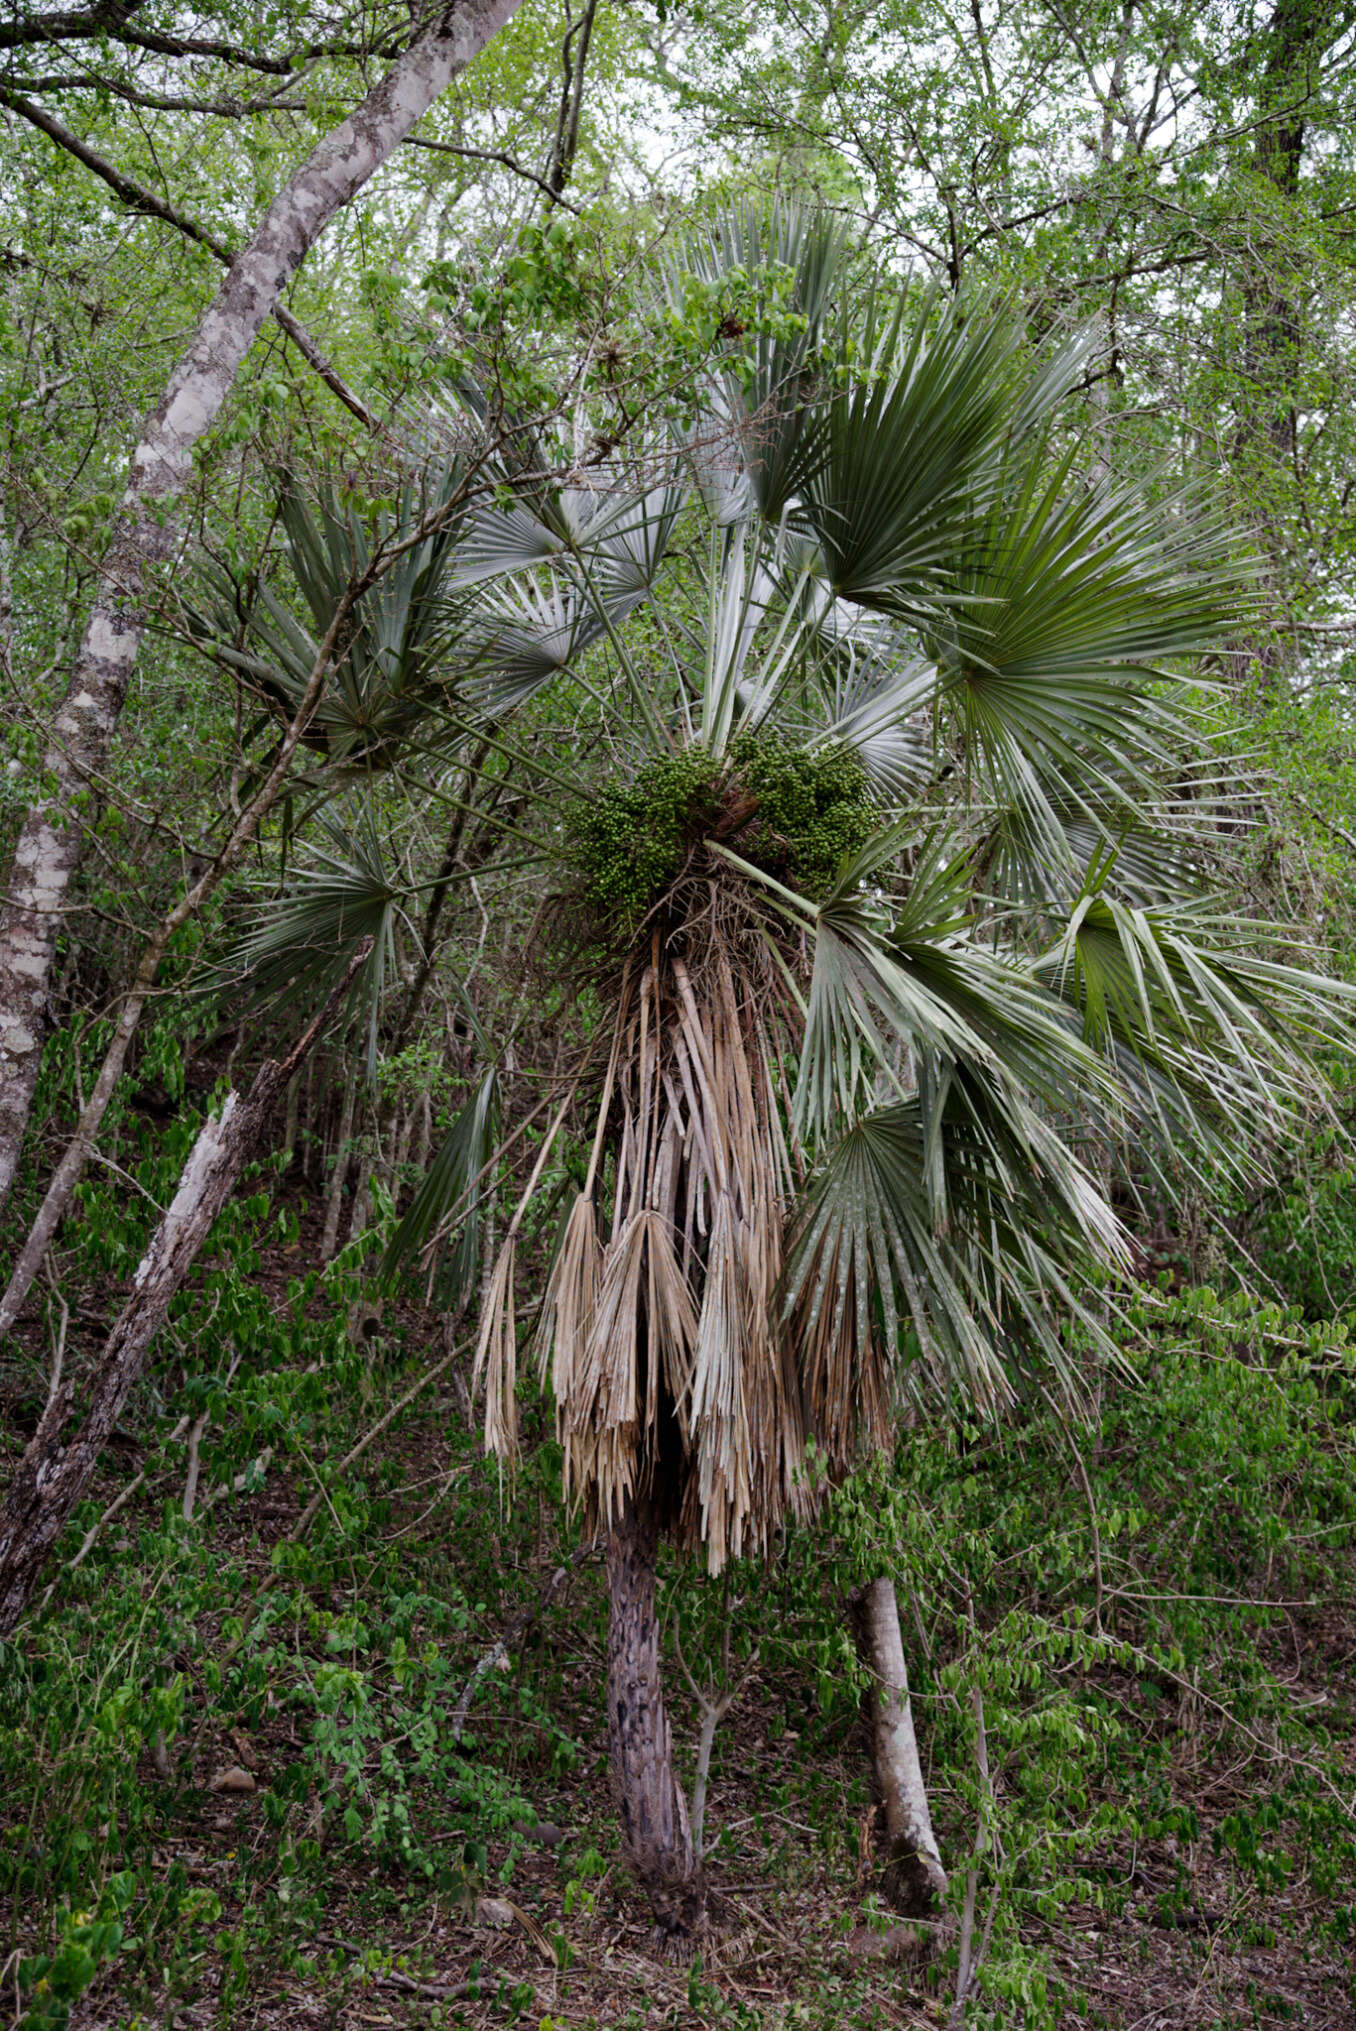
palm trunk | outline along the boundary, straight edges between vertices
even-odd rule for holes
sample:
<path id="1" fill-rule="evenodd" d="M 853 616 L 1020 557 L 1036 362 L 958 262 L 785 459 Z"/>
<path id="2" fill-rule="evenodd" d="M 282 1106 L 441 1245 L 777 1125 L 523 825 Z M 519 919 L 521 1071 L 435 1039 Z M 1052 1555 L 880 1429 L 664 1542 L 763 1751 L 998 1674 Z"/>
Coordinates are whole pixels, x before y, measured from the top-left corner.
<path id="1" fill-rule="evenodd" d="M 675 1774 L 671 1730 L 663 1703 L 659 1664 L 659 1632 L 655 1614 L 656 1557 L 659 1537 L 658 1518 L 652 1502 L 629 1497 L 608 1538 L 607 1567 L 610 1602 L 607 1677 L 609 1747 L 626 1851 L 637 1877 L 649 1896 L 659 1931 L 674 1942 L 696 1938 L 706 1925 L 706 1894 L 701 1866 L 694 1850 L 685 1798 Z"/>
<path id="2" fill-rule="evenodd" d="M 192 474 L 194 448 L 216 419 L 248 350 L 320 232 L 382 165 L 448 85 L 512 14 L 518 0 L 454 0 L 391 66 L 361 105 L 316 148 L 274 201 L 251 240 L 237 257 L 133 453 L 122 509 L 101 571 L 92 609 L 44 767 L 52 790 L 30 809 L 16 845 L 0 925 L 0 1206 L 4 1203 L 16 1169 L 38 1076 L 54 957 L 67 895 L 84 843 L 83 796 L 102 771 L 122 708 L 144 625 L 143 601 L 148 567 L 173 555 L 176 538 L 163 510 L 179 499 Z"/>
<path id="3" fill-rule="evenodd" d="M 890 1857 L 885 1886 L 892 1902 L 907 1915 L 923 1916 L 935 1912 L 946 1892 L 947 1880 L 933 1831 L 914 1728 L 894 1583 L 884 1576 L 867 1585 L 859 1599 L 863 1646 L 874 1681 L 872 1698 L 875 1765 L 884 1800 Z"/>

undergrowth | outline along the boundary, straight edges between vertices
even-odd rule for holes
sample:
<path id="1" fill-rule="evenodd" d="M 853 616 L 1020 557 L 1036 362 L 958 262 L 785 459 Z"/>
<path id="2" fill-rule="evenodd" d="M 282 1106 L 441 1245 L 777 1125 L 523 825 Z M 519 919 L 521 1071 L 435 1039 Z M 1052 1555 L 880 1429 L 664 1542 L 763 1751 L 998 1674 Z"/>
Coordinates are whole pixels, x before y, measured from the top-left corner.
<path id="1" fill-rule="evenodd" d="M 375 1342 L 347 1330 L 379 1223 L 322 1275 L 302 1268 L 310 1216 L 267 1165 L 222 1219 L 68 1541 L 52 1596 L 0 1655 L 0 1875 L 7 1901 L 2 1993 L 16 2025 L 304 2022 L 297 1997 L 322 1997 L 328 2023 L 366 1996 L 442 2024 L 844 2026 L 922 2022 L 954 1985 L 955 1944 L 928 1976 L 863 1967 L 839 1949 L 840 1934 L 885 1924 L 861 1708 L 864 1683 L 844 1614 L 851 1587 L 884 1571 L 896 1580 L 936 1822 L 959 1913 L 973 1871 L 980 1959 L 970 2027 L 1098 2022 L 1067 1942 L 1119 1927 L 1140 1944 L 1207 1926 L 1215 1966 L 1286 1939 L 1338 1991 L 1356 1932 L 1349 1602 L 1356 1533 L 1356 1359 L 1344 1329 L 1240 1294 L 1147 1292 L 1123 1330 L 1135 1381 L 1108 1380 L 1092 1423 L 1072 1430 L 1035 1402 L 998 1427 L 936 1419 L 835 1494 L 819 1525 L 790 1533 L 770 1571 L 736 1565 L 719 1583 L 670 1564 L 664 1603 L 670 1691 L 690 1766 L 696 1724 L 676 1650 L 698 1682 L 738 1689 L 715 1743 L 708 1821 L 715 1884 L 734 1884 L 780 1938 L 776 1995 L 757 1999 L 717 1964 L 643 1980 L 603 1954 L 628 1924 L 638 1957 L 648 1934 L 618 1851 L 600 1705 L 607 1616 L 599 1560 L 562 1515 L 547 1406 L 526 1407 L 523 1474 L 509 1509 L 450 1382 L 423 1395 L 351 1469 L 336 1463 L 425 1368 L 432 1319 L 388 1313 Z M 168 1126 L 122 1122 L 117 1173 L 89 1179 L 64 1268 L 85 1287 L 125 1283 L 198 1125 L 190 1105 Z M 185 1518 L 183 1419 L 207 1414 L 199 1502 Z M 12 1431 L 37 1415 L 44 1380 L 38 1362 L 8 1371 Z M 511 1941 L 476 1922 L 487 1895 L 523 1914 Z M 145 1483 L 71 1567 L 87 1535 L 137 1470 Z M 320 1494 L 313 1525 L 294 1536 L 301 1509 Z"/>

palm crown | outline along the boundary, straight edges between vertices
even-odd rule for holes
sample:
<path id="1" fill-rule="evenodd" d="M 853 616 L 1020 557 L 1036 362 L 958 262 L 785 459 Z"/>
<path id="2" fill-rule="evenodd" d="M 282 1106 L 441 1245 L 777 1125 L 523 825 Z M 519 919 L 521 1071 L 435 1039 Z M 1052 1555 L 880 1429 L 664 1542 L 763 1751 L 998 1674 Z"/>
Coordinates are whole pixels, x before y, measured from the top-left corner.
<path id="1" fill-rule="evenodd" d="M 809 1443 L 833 1472 L 888 1434 L 902 1397 L 936 1387 L 993 1407 L 1038 1363 L 1075 1385 L 1070 1325 L 1097 1339 L 1087 1282 L 1126 1261 L 1109 1187 L 1128 1137 L 1144 1163 L 1234 1158 L 1295 1093 L 1295 1033 L 1322 1029 L 1328 983 L 1258 957 L 1259 934 L 1208 901 L 1212 784 L 1196 762 L 1187 662 L 1217 639 L 1239 597 L 1219 531 L 1198 505 L 1139 484 L 1088 486 L 1053 436 L 1056 413 L 1085 370 L 1081 342 L 1037 360 L 1010 314 L 899 294 L 888 311 L 833 323 L 844 249 L 831 227 L 784 216 L 769 229 L 735 223 L 691 259 L 708 273 L 777 274 L 779 303 L 677 441 L 562 489 L 503 467 L 501 493 L 411 557 L 410 650 L 388 591 L 380 647 L 404 689 L 387 699 L 376 657 L 346 672 L 333 723 L 362 703 L 388 748 L 426 714 L 521 760 L 543 697 L 568 698 L 580 746 L 607 756 L 605 769 L 552 759 L 548 809 L 568 787 L 572 805 L 544 843 L 557 861 L 547 930 L 606 1012 L 576 1058 L 490 1277 L 477 1351 L 491 1447 L 514 1451 L 516 1239 L 562 1134 L 588 1153 L 546 1288 L 533 1348 L 554 1395 L 569 1491 L 604 1519 L 642 1493 L 711 1564 L 764 1547 L 785 1515 L 810 1501 Z M 297 940 L 396 924 L 401 888 L 337 847 L 256 932 L 254 956 L 294 966 Z M 497 1144 L 494 1071 L 476 1089 L 396 1236 L 395 1254 L 425 1246 L 467 1217 Z M 313 611 L 324 545 L 296 536 Z M 278 612 L 241 667 L 279 661 Z M 430 572 L 437 571 L 445 626 L 430 652 Z"/>

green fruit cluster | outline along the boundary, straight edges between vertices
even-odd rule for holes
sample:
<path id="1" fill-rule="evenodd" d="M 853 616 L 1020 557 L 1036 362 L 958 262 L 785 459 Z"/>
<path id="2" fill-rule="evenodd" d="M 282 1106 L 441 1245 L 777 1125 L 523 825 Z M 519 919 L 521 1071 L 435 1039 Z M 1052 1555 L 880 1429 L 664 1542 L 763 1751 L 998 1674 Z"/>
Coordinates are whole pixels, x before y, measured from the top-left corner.
<path id="1" fill-rule="evenodd" d="M 629 782 L 609 784 L 570 816 L 568 846 L 588 904 L 614 935 L 630 936 L 676 877 L 693 845 L 716 829 L 722 815 L 747 797 L 757 798 L 756 808 L 744 826 L 728 835 L 728 843 L 742 857 L 811 897 L 828 888 L 844 855 L 861 848 L 877 822 L 861 763 L 842 750 L 817 756 L 794 748 L 779 736 L 753 733 L 739 737 L 723 762 L 698 745 L 647 762 Z"/>
<path id="2" fill-rule="evenodd" d="M 758 814 L 740 846 L 746 858 L 814 898 L 829 888 L 844 855 L 860 850 L 879 822 L 863 768 L 855 756 L 843 749 L 817 754 L 794 748 L 778 736 L 753 734 L 736 739 L 731 756 L 740 783 L 759 798 Z"/>
<path id="3" fill-rule="evenodd" d="M 572 814 L 569 828 L 571 852 L 591 907 L 627 936 L 677 875 L 690 845 L 713 825 L 719 808 L 720 763 L 704 748 L 696 745 L 646 763 L 630 782 L 609 784 Z"/>

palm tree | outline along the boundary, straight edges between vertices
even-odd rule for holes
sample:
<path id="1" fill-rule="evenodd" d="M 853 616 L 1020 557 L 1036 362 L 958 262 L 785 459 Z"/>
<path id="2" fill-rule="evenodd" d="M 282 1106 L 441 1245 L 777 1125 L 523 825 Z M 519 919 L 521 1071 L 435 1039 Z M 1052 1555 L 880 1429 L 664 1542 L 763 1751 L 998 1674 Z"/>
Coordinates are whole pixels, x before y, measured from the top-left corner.
<path id="1" fill-rule="evenodd" d="M 1040 355 L 1003 306 L 946 304 L 907 285 L 840 319 L 847 249 L 829 224 L 787 216 L 733 223 L 688 259 L 713 287 L 733 271 L 767 281 L 769 305 L 678 436 L 569 488 L 542 479 L 545 456 L 504 472 L 500 499 L 459 522 L 442 582 L 459 618 L 440 665 L 450 723 L 520 761 L 547 700 L 569 708 L 583 762 L 552 749 L 549 791 L 536 776 L 538 937 L 600 1018 L 582 1041 L 487 1280 L 476 1363 L 489 1449 L 513 1458 L 520 1354 L 515 1269 L 524 1219 L 571 1139 L 579 1167 L 529 1350 L 555 1403 L 567 1495 L 606 1536 L 609 1585 L 608 1728 L 627 1849 L 665 1930 L 699 1931 L 706 1906 L 661 1694 L 654 1576 L 661 1537 L 709 1562 L 762 1555 L 866 1449 L 890 1445 L 902 1403 L 950 1398 L 997 1411 L 1032 1379 L 1077 1393 L 1084 1365 L 1107 1346 L 1105 1298 L 1129 1259 L 1112 1189 L 1149 1171 L 1248 1162 L 1310 1078 L 1297 1047 L 1327 1024 L 1331 984 L 1261 956 L 1268 932 L 1218 904 L 1220 790 L 1191 661 L 1218 639 L 1240 596 L 1222 531 L 1200 502 L 1145 480 L 1090 486 L 1058 421 L 1087 364 L 1086 340 Z M 482 1078 L 394 1239 L 392 1261 L 460 1229 L 499 1146 L 496 1072 Z M 345 883 L 353 935 L 404 908 L 396 880 L 333 855 L 277 903 L 255 942 L 274 957 L 308 922 L 336 956 Z"/>

